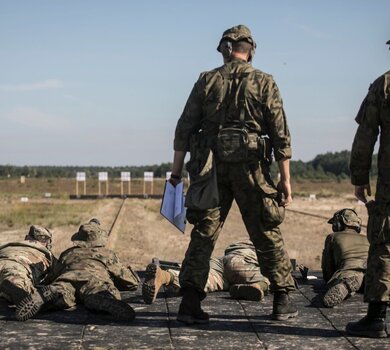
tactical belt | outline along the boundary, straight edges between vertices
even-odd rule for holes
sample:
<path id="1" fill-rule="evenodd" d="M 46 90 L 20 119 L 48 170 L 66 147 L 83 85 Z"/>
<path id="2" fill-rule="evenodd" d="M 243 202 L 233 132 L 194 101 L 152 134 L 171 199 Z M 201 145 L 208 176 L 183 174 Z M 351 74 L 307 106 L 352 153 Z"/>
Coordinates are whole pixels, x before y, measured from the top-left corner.
<path id="1" fill-rule="evenodd" d="M 216 146 L 218 158 L 225 162 L 233 163 L 246 161 L 249 155 L 254 153 L 261 159 L 270 160 L 271 149 L 269 139 L 261 137 L 255 132 L 250 132 L 246 124 L 245 119 L 246 110 L 245 91 L 247 84 L 249 73 L 240 73 L 238 85 L 236 83 L 235 76 L 222 70 L 223 82 L 223 89 L 222 112 L 217 139 Z M 239 120 L 228 121 L 228 126 L 225 125 L 227 112 L 229 108 L 230 102 L 235 100 L 235 94 L 238 89 L 237 107 L 239 114 Z M 232 87 L 234 83 L 235 88 Z"/>

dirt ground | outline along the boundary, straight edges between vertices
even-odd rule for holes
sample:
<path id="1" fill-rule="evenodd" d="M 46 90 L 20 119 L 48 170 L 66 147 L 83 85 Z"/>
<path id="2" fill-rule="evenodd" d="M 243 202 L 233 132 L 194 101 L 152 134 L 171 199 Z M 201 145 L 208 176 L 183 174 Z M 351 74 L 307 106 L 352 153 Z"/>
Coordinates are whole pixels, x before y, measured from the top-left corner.
<path id="1" fill-rule="evenodd" d="M 137 269 L 141 270 L 155 257 L 165 260 L 182 262 L 190 238 L 191 225 L 187 225 L 184 235 L 159 214 L 160 200 L 154 199 L 127 199 L 111 235 L 109 246 L 117 252 L 121 260 Z M 28 207 L 21 208 L 19 202 L 6 200 L 0 201 L 0 209 L 3 213 L 7 210 L 13 215 L 12 209 L 18 210 L 18 216 L 14 220 L 23 219 L 23 224 L 14 223 L 13 227 L 7 227 L 6 214 L 0 222 L 0 245 L 9 241 L 23 239 L 28 230 L 29 224 L 36 223 L 42 225 L 50 221 L 53 233 L 53 250 L 56 255 L 73 244 L 69 239 L 73 233 L 77 231 L 78 225 L 96 216 L 101 220 L 103 228 L 110 230 L 115 217 L 122 203 L 122 199 L 107 199 L 88 201 L 74 201 L 61 199 L 31 200 L 28 204 L 31 218 L 25 218 Z M 294 211 L 307 212 L 328 218 L 337 210 L 345 207 L 354 208 L 363 219 L 365 225 L 367 220 L 366 209 L 350 196 L 313 199 L 297 197 L 290 207 L 291 211 L 287 211 L 285 221 L 281 226 L 289 256 L 312 269 L 319 270 L 323 243 L 327 234 L 331 232 L 331 226 L 323 219 L 299 214 Z M 237 206 L 234 204 L 218 240 L 213 255 L 218 256 L 222 255 L 226 246 L 237 240 L 245 239 L 248 237 Z M 35 207 L 45 212 L 32 215 L 30 210 Z"/>
<path id="2" fill-rule="evenodd" d="M 187 225 L 185 234 L 183 234 L 159 214 L 160 200 L 131 200 L 127 199 L 119 223 L 115 245 L 115 249 L 121 258 L 137 269 L 143 269 L 155 257 L 165 260 L 181 262 L 183 258 L 189 242 L 190 237 L 191 225 Z M 287 211 L 285 221 L 281 227 L 290 258 L 295 258 L 297 262 L 305 265 L 312 269 L 320 270 L 320 262 L 323 245 L 326 235 L 331 232 L 331 226 L 323 219 L 303 215 L 292 211 Z M 303 211 L 330 218 L 335 211 L 346 207 L 355 209 L 362 218 L 365 224 L 367 220 L 366 209 L 351 197 L 339 198 L 328 198 L 311 201 L 307 198 L 298 197 L 291 206 L 291 210 Z M 238 209 L 234 204 L 217 242 L 213 255 L 218 256 L 223 255 L 225 247 L 236 240 L 247 239 L 247 234 Z"/>

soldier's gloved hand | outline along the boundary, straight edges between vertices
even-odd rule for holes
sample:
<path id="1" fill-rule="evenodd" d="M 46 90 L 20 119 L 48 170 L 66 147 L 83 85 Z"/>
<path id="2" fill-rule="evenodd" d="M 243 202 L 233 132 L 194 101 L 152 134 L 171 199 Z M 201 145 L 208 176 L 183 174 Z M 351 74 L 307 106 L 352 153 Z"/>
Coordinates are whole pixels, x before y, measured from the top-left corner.
<path id="1" fill-rule="evenodd" d="M 291 185 L 289 181 L 280 181 L 277 186 L 277 188 L 283 195 L 282 199 L 279 203 L 279 206 L 287 207 L 293 200 L 292 198 L 292 194 Z"/>
<path id="2" fill-rule="evenodd" d="M 367 203 L 367 200 L 365 192 L 366 191 L 368 196 L 371 196 L 371 189 L 370 184 L 364 184 L 366 185 L 356 186 L 355 187 L 355 194 L 356 198 L 364 203 Z"/>

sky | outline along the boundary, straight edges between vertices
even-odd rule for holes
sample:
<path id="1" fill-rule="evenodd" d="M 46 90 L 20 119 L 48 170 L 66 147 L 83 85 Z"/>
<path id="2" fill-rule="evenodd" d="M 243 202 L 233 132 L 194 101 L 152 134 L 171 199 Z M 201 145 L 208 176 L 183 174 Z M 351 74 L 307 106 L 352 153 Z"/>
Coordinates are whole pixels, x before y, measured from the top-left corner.
<path id="1" fill-rule="evenodd" d="M 281 93 L 292 137 L 293 159 L 307 161 L 322 153 L 350 149 L 356 129 L 355 116 L 371 82 L 390 68 L 390 52 L 385 44 L 390 38 L 390 0 L 239 0 L 147 0 L 143 1 L 121 0 L 0 0 L 0 164 L 25 165 L 100 165 L 104 166 L 149 165 L 172 161 L 174 130 L 189 94 L 200 73 L 222 65 L 222 59 L 216 48 L 224 30 L 238 24 L 245 24 L 250 28 L 257 45 L 253 66 L 273 75 Z"/>

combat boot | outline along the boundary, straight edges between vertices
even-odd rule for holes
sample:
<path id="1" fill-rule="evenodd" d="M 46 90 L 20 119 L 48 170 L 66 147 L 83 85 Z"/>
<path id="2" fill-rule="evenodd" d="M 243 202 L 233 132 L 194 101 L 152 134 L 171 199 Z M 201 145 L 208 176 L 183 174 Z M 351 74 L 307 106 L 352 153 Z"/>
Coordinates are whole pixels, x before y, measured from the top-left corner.
<path id="1" fill-rule="evenodd" d="M 183 297 L 179 309 L 177 317 L 177 321 L 182 322 L 188 324 L 195 324 L 193 323 L 201 324 L 205 324 L 209 323 L 209 315 L 201 309 L 200 300 L 200 295 L 198 291 L 192 288 L 185 288 L 183 291 Z"/>
<path id="2" fill-rule="evenodd" d="M 286 320 L 290 318 L 294 318 L 298 315 L 298 311 L 295 305 L 291 301 L 287 292 L 276 291 L 274 294 L 273 305 L 272 319 L 277 320 Z"/>
<path id="3" fill-rule="evenodd" d="M 254 301 L 259 301 L 263 299 L 264 297 L 264 293 L 259 284 L 255 283 L 251 284 L 236 284 L 231 286 L 229 290 L 229 292 L 232 298 L 236 299 L 240 299 Z"/>
<path id="4" fill-rule="evenodd" d="M 359 290 L 360 286 L 359 279 L 355 276 L 354 276 L 338 281 L 336 284 L 330 287 L 324 296 L 323 300 L 324 306 L 331 308 L 337 305 L 349 296 L 353 295 L 353 294 Z"/>
<path id="5" fill-rule="evenodd" d="M 15 313 L 17 321 L 25 321 L 30 318 L 37 314 L 42 307 L 46 304 L 54 301 L 58 298 L 58 294 L 54 288 L 49 286 L 43 286 L 45 287 L 38 288 L 36 292 L 26 297 L 17 305 L 16 304 L 16 309 Z"/>
<path id="6" fill-rule="evenodd" d="M 146 275 L 145 280 L 142 286 L 142 296 L 145 303 L 150 304 L 154 303 L 156 299 L 158 293 L 162 285 L 166 285 L 167 286 L 173 282 L 173 276 L 168 272 L 161 269 L 157 264 L 151 263 L 146 268 Z"/>
<path id="7" fill-rule="evenodd" d="M 100 311 L 108 313 L 115 319 L 119 321 L 133 321 L 135 318 L 135 312 L 133 308 L 125 302 L 121 300 L 115 299 L 110 293 L 106 292 L 99 293 L 86 296 L 84 300 L 84 304 L 86 308 L 95 311 Z"/>
<path id="8" fill-rule="evenodd" d="M 356 322 L 351 322 L 347 324 L 346 328 L 346 332 L 351 335 L 363 337 L 378 338 L 384 338 L 388 336 L 387 329 L 386 320 L 386 314 L 387 302 L 370 302 L 368 308 L 367 315 L 360 320 Z"/>
<path id="9" fill-rule="evenodd" d="M 0 290 L 4 293 L 5 293 L 8 298 L 16 305 L 20 303 L 23 299 L 30 295 L 30 293 L 23 289 L 24 288 L 19 287 L 10 281 L 8 280 L 4 280 L 0 287 Z"/>

